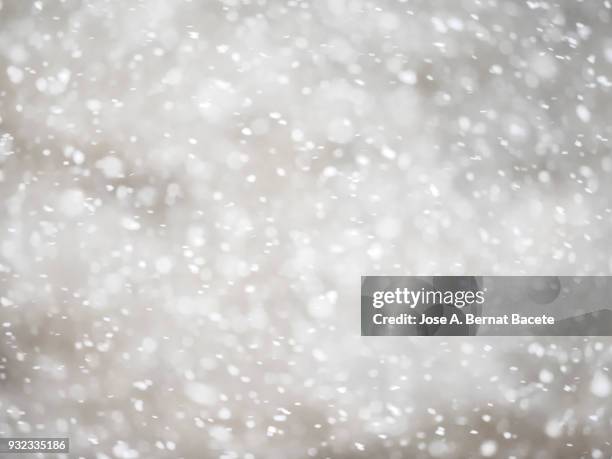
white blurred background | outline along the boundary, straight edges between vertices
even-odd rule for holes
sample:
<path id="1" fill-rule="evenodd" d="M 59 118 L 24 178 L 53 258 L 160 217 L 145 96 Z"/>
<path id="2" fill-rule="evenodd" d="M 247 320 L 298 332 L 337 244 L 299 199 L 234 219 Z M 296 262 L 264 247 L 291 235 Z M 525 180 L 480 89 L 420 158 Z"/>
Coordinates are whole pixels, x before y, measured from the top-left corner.
<path id="1" fill-rule="evenodd" d="M 612 151 L 612 7 L 609 1 L 323 1 L 230 0 L 218 1 L 2 0 L 0 11 L 0 436 L 69 436 L 73 458 L 427 458 L 612 458 L 611 341 L 607 338 L 360 338 L 360 275 L 500 274 L 609 275 L 612 270 Z"/>

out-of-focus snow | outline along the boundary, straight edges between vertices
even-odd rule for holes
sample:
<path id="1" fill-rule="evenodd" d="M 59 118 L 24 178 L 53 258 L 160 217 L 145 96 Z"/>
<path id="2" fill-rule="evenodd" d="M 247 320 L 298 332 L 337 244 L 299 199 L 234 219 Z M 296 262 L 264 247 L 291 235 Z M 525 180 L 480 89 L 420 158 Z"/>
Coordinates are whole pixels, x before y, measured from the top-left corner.
<path id="1" fill-rule="evenodd" d="M 606 338 L 506 338 L 432 339 L 359 337 L 359 279 L 364 274 L 611 274 L 612 50 L 610 2 L 392 1 L 338 0 L 323 2 L 261 0 L 193 1 L 6 1 L 0 2 L 0 385 L 0 436 L 70 436 L 73 457 L 122 458 L 449 457 L 610 457 L 610 340 Z"/>

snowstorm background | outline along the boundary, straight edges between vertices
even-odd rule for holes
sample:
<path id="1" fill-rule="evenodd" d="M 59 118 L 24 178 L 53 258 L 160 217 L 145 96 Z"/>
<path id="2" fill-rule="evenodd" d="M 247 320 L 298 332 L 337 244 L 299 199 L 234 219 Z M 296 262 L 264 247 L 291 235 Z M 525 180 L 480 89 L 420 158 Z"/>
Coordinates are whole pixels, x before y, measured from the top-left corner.
<path id="1" fill-rule="evenodd" d="M 360 336 L 360 275 L 609 275 L 612 271 L 612 96 L 612 6 L 610 1 L 502 1 L 232 0 L 218 1 L 2 0 L 0 16 L 0 436 L 70 437 L 72 458 L 478 458 L 612 458 L 612 348 L 610 338 L 543 337 L 397 338 Z"/>

